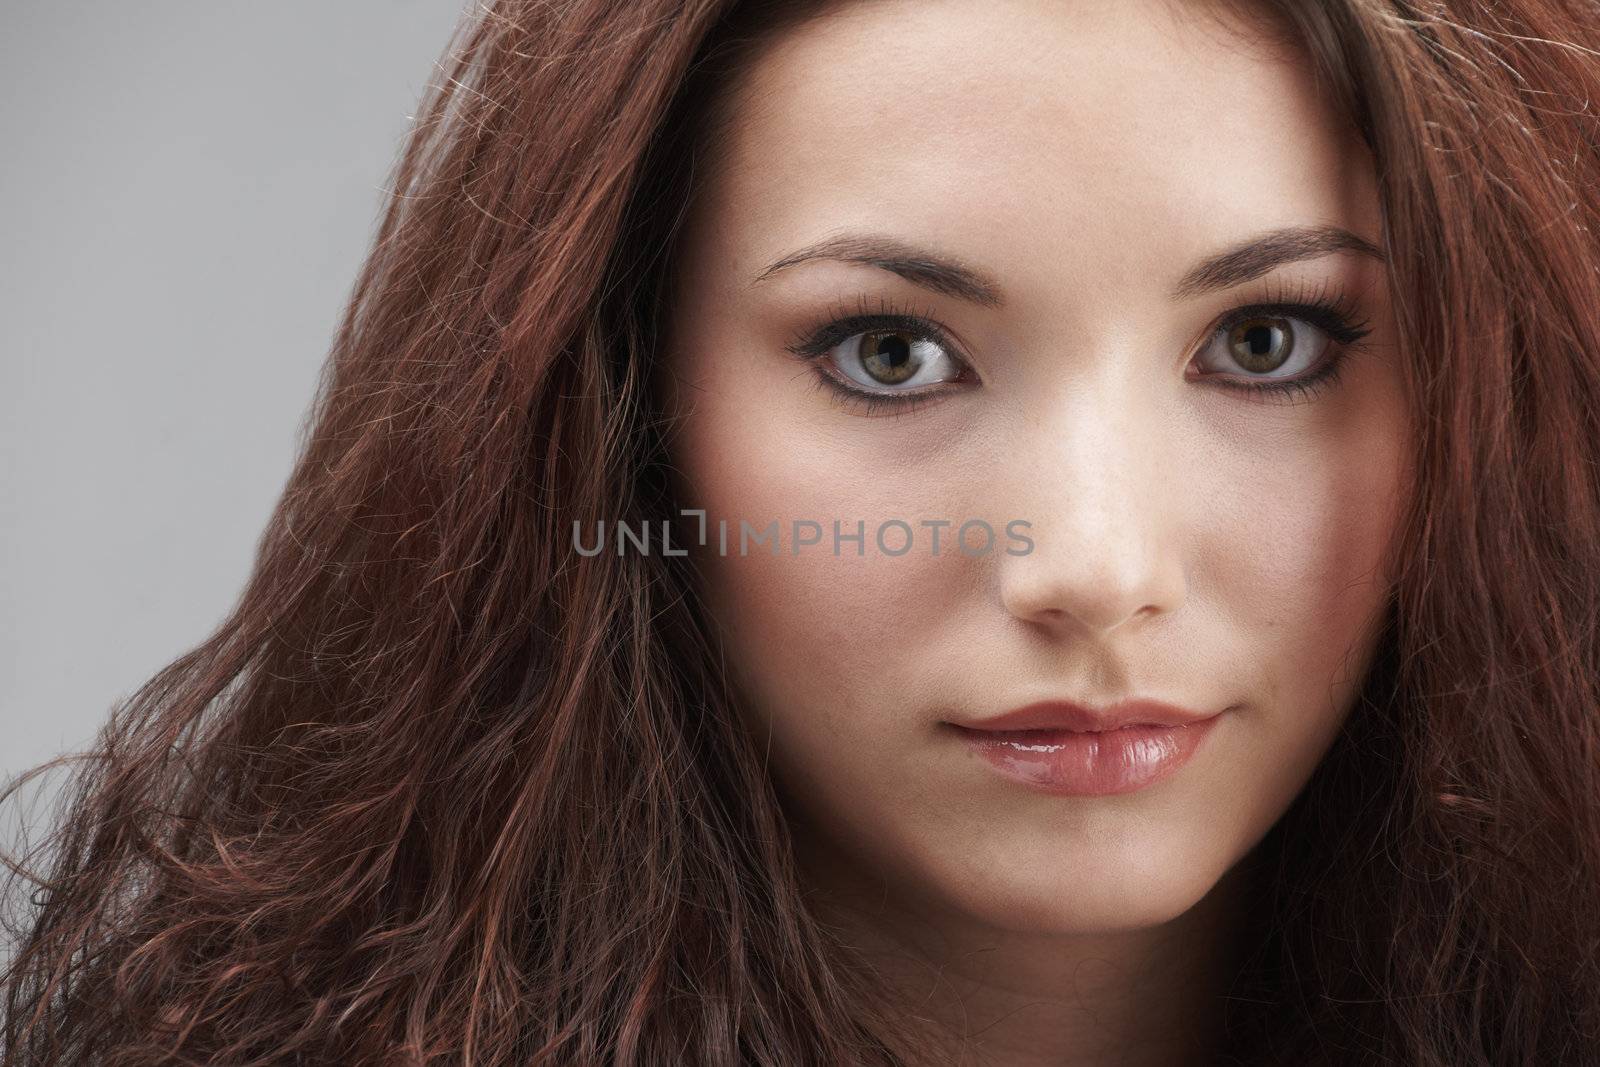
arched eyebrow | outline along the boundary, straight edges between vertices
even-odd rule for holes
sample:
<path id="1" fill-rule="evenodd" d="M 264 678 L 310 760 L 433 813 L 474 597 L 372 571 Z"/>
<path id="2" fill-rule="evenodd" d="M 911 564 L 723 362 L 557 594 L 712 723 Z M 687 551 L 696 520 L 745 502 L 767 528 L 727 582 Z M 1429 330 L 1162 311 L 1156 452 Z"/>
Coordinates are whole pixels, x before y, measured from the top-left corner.
<path id="1" fill-rule="evenodd" d="M 1346 229 L 1334 226 L 1300 226 L 1272 230 L 1240 242 L 1199 262 L 1186 273 L 1171 292 L 1174 299 L 1185 299 L 1208 293 L 1223 291 L 1252 280 L 1282 265 L 1320 257 L 1339 252 L 1354 252 L 1385 263 L 1387 257 L 1379 247 Z"/>
<path id="2" fill-rule="evenodd" d="M 878 234 L 845 234 L 833 236 L 780 257 L 755 275 L 752 286 L 786 268 L 812 260 L 829 260 L 861 264 L 889 271 L 922 288 L 991 308 L 1003 306 L 1005 299 L 1001 286 L 991 276 L 951 256 L 918 247 L 896 238 Z M 1348 250 L 1383 262 L 1387 257 L 1374 243 L 1337 226 L 1297 226 L 1274 229 L 1244 240 L 1198 262 L 1186 272 L 1171 292 L 1174 299 L 1184 299 L 1237 286 L 1287 264 Z"/>
<path id="3" fill-rule="evenodd" d="M 997 282 L 982 272 L 950 256 L 918 248 L 896 238 L 871 234 L 845 234 L 828 238 L 779 258 L 755 276 L 753 285 L 786 268 L 812 260 L 830 260 L 868 265 L 891 272 L 925 289 L 988 307 L 1001 307 L 1005 300 Z"/>

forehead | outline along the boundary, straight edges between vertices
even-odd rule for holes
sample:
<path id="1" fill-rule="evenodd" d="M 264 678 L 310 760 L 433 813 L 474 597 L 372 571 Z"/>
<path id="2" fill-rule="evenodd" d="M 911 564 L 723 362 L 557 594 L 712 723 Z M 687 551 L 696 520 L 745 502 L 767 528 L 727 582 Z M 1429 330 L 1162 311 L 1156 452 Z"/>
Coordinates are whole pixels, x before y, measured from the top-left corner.
<path id="1" fill-rule="evenodd" d="M 1369 160 L 1356 134 L 1318 92 L 1309 59 L 1209 7 L 1160 0 L 868 0 L 844 4 L 770 42 L 736 86 L 730 135 L 703 188 L 724 260 L 751 265 L 768 253 L 804 244 L 834 230 L 855 228 L 933 238 L 998 263 L 1046 263 L 1088 284 L 1111 285 L 1180 274 L 1188 260 L 1271 226 L 1323 222 L 1376 235 L 1376 200 Z"/>

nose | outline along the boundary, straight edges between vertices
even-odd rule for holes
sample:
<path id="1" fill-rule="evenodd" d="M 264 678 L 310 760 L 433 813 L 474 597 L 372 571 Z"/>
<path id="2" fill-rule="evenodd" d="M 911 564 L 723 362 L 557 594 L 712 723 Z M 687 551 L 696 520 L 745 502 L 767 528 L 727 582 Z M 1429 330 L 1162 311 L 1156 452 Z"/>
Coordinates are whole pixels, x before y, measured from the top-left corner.
<path id="1" fill-rule="evenodd" d="M 1187 593 L 1187 577 L 1177 534 L 1183 456 L 1160 427 L 1159 414 L 1137 401 L 1136 390 L 1092 388 L 1064 398 L 1058 395 L 1028 418 L 1016 455 L 1031 458 L 1019 471 L 1023 487 L 1015 497 L 1034 547 L 1024 554 L 1001 556 L 1000 601 L 1011 616 L 1054 632 L 1072 629 L 1098 637 L 1138 620 L 1174 611 Z"/>

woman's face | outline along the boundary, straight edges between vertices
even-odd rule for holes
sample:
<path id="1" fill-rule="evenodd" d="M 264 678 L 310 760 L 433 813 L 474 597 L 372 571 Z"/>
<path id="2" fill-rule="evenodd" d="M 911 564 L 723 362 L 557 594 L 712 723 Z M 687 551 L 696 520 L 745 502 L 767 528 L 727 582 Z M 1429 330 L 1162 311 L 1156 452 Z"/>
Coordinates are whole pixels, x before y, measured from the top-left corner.
<path id="1" fill-rule="evenodd" d="M 670 445 L 688 506 L 708 511 L 708 546 L 691 548 L 750 723 L 768 757 L 814 878 L 885 880 L 893 893 L 1005 930 L 1104 931 L 1163 923 L 1194 906 L 1282 815 L 1340 729 L 1373 654 L 1387 603 L 1389 539 L 1408 483 L 1406 411 L 1381 258 L 1380 212 L 1370 155 L 1315 88 L 1309 61 L 1165 2 L 878 0 L 846 6 L 773 42 L 740 83 L 728 149 L 705 170 L 679 261 L 665 392 L 680 421 Z M 1020 779 L 979 756 L 957 727 L 1043 700 L 1098 707 L 1153 698 L 1212 715 L 1186 763 L 1141 786 L 1102 757 L 1099 779 L 1068 761 L 1064 788 L 1040 787 L 1049 760 L 1014 748 Z M 1313 388 L 1253 393 L 1231 386 L 1299 384 L 1337 366 Z M 757 534 L 779 522 L 778 547 L 739 539 L 741 519 Z M 971 518 L 990 524 L 992 547 L 975 526 L 959 551 L 954 530 Z M 1250 304 L 1301 304 L 1299 308 L 1228 315 Z"/>

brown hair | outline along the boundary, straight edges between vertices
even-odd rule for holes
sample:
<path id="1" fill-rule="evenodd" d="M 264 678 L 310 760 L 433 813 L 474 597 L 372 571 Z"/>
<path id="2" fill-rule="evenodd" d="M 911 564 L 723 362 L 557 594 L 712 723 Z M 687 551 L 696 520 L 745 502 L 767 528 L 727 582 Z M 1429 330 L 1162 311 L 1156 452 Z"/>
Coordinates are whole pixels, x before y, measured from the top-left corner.
<path id="1" fill-rule="evenodd" d="M 662 554 L 571 552 L 572 524 L 664 517 L 672 505 L 650 387 L 676 224 L 729 108 L 728 88 L 760 44 L 818 6 L 757 0 L 495 0 L 462 27 L 398 166 L 383 221 L 332 348 L 301 452 L 237 606 L 212 637 L 162 670 L 119 708 L 75 778 L 67 816 L 40 849 L 39 891 L 12 884 L 19 943 L 3 974 L 5 1065 L 264 1064 L 890 1064 L 914 1042 L 877 998 L 871 976 L 806 909 L 777 800 L 737 716 L 691 582 Z M 1299 799 L 1251 856 L 1270 917 L 1227 1004 L 1235 1063 L 1570 1064 L 1600 1045 L 1600 141 L 1600 11 L 1592 1 L 1284 0 L 1275 6 L 1374 150 L 1418 439 L 1418 483 L 1384 642 L 1350 723 Z"/>

